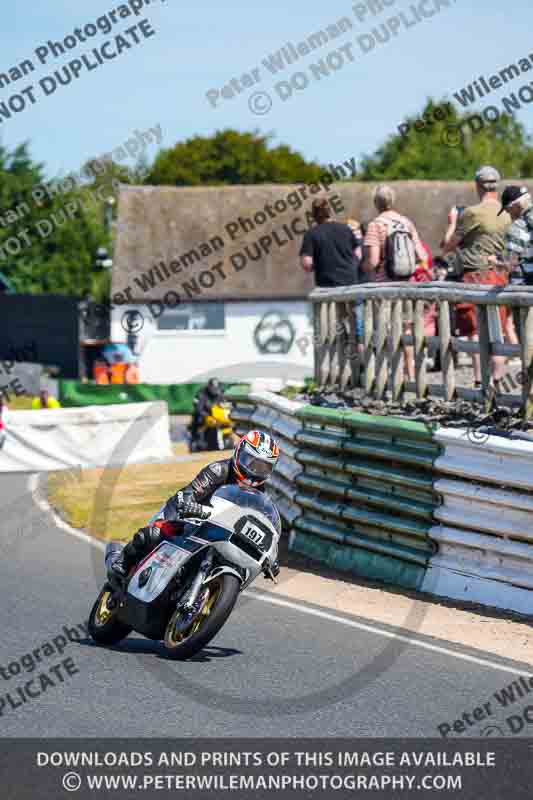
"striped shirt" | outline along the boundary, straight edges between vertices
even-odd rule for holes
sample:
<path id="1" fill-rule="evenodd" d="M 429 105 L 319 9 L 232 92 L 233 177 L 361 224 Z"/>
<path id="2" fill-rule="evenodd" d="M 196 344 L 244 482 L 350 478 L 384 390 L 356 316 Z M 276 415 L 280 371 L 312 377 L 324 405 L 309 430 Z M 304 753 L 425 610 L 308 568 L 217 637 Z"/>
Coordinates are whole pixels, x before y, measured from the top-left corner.
<path id="1" fill-rule="evenodd" d="M 386 243 L 389 232 L 389 227 L 386 220 L 398 221 L 402 222 L 407 230 L 411 233 L 417 254 L 418 258 L 422 261 L 426 258 L 426 253 L 421 244 L 418 233 L 413 223 L 407 218 L 393 210 L 389 210 L 378 215 L 373 221 L 369 223 L 364 241 L 364 246 L 369 247 L 374 246 L 379 247 L 380 253 L 380 262 L 375 272 L 367 274 L 366 280 L 373 282 L 384 282 L 392 280 L 388 277 L 385 267 L 385 255 Z"/>
<path id="2" fill-rule="evenodd" d="M 526 210 L 522 216 L 513 222 L 506 232 L 505 237 L 505 252 L 508 259 L 519 266 L 511 274 L 511 283 L 515 284 L 524 282 L 524 276 L 528 276 L 528 282 L 533 280 L 533 206 L 530 209 Z"/>

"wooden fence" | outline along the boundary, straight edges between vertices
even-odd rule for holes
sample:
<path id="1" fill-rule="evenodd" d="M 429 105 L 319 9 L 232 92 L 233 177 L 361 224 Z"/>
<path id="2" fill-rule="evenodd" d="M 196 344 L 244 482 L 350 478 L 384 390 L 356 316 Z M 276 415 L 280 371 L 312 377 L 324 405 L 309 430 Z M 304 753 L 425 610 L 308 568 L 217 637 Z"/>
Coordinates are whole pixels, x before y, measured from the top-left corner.
<path id="1" fill-rule="evenodd" d="M 362 387 L 364 395 L 382 400 L 387 392 L 393 401 L 399 401 L 409 393 L 419 398 L 435 396 L 451 401 L 458 398 L 482 402 L 488 407 L 494 396 L 491 361 L 494 356 L 518 356 L 522 365 L 518 372 L 517 392 L 504 392 L 498 395 L 498 401 L 504 405 L 519 406 L 526 418 L 533 418 L 533 287 L 511 286 L 504 288 L 446 282 L 432 282 L 423 284 L 385 283 L 315 290 L 310 296 L 314 311 L 315 382 L 318 386 L 344 390 L 355 387 Z M 478 341 L 471 341 L 454 335 L 450 313 L 458 302 L 473 304 L 477 315 Z M 459 385 L 454 358 L 454 352 L 480 355 L 481 387 Z M 502 307 L 519 310 L 518 345 L 506 344 L 498 310 Z M 426 337 L 424 330 L 424 309 L 426 303 L 437 303 L 438 337 Z M 427 381 L 428 350 L 430 346 L 440 352 L 442 370 L 437 380 Z M 363 353 L 357 351 L 355 309 L 358 302 L 362 302 L 364 311 L 364 330 Z M 406 379 L 403 346 L 414 346 L 415 380 L 411 383 Z M 412 335 L 406 335 L 403 312 L 405 301 L 411 301 L 413 310 Z"/>

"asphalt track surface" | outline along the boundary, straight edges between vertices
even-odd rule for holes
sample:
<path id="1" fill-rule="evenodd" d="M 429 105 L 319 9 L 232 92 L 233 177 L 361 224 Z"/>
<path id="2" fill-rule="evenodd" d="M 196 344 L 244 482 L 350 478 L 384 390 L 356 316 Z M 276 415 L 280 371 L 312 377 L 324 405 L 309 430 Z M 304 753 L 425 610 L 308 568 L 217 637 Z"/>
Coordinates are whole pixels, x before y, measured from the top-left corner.
<path id="1" fill-rule="evenodd" d="M 260 737 L 437 737 L 437 726 L 475 708 L 515 678 L 517 673 L 530 674 L 530 667 L 455 645 L 388 629 L 414 641 L 385 638 L 375 624 L 365 620 L 328 614 L 303 603 L 281 605 L 253 595 L 242 597 L 224 629 L 202 654 L 186 663 L 165 660 L 159 645 L 134 634 L 115 649 L 103 649 L 84 637 L 66 647 L 62 655 L 44 656 L 34 671 L 0 675 L 0 736 L 89 737 L 97 736 Z M 3 669 L 62 633 L 63 625 L 73 627 L 85 621 L 103 580 L 102 551 L 67 533 L 37 507 L 29 489 L 28 476 L 0 476 L 0 496 L 2 556 L 0 567 L 0 595 L 3 619 L 0 664 Z M 3 698 L 43 672 L 69 657 L 77 671 L 69 677 L 62 669 L 63 683 L 54 672 L 52 686 L 15 709 Z M 474 724 L 464 736 L 479 736 L 493 719 Z M 367 665 L 375 659 L 376 673 Z M 389 663 L 383 665 L 385 646 Z"/>

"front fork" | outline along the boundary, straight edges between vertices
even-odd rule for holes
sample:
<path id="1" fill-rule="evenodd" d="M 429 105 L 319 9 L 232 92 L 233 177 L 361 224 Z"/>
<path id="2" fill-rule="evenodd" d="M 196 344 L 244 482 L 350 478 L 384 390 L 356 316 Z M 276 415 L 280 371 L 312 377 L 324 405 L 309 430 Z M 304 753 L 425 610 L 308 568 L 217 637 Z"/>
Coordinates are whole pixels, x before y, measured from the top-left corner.
<path id="1" fill-rule="evenodd" d="M 189 590 L 180 604 L 184 611 L 192 614 L 198 612 L 195 607 L 199 597 L 202 586 L 213 565 L 214 553 L 210 548 L 202 561 L 195 577 Z"/>

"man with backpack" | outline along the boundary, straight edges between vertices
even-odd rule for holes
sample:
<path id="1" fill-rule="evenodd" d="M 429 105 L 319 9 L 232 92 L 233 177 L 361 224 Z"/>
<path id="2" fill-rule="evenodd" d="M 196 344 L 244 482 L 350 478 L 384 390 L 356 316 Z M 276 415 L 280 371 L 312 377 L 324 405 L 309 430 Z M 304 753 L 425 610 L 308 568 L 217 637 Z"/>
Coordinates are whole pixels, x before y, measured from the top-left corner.
<path id="1" fill-rule="evenodd" d="M 380 184 L 375 191 L 373 200 L 378 215 L 368 226 L 364 241 L 364 252 L 362 271 L 367 274 L 368 280 L 374 282 L 407 282 L 414 279 L 418 263 L 426 260 L 426 254 L 415 226 L 412 221 L 395 210 L 395 191 L 389 186 Z M 412 303 L 408 300 L 404 305 L 404 335 L 412 335 Z M 405 347 L 406 367 L 409 380 L 414 380 L 414 364 L 413 347 Z"/>

